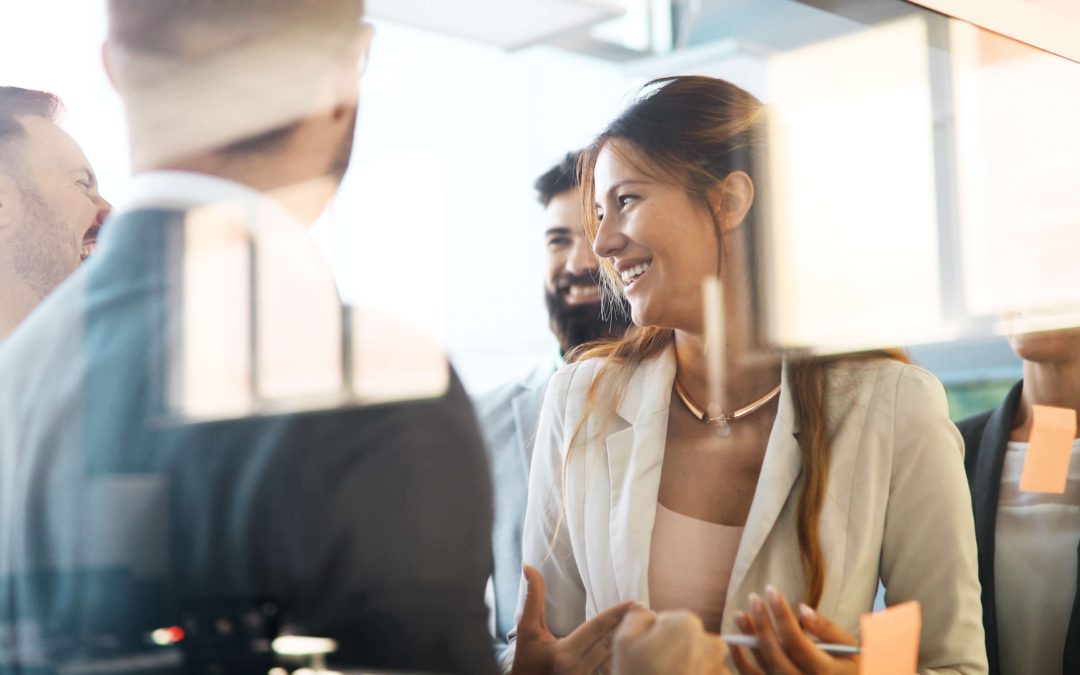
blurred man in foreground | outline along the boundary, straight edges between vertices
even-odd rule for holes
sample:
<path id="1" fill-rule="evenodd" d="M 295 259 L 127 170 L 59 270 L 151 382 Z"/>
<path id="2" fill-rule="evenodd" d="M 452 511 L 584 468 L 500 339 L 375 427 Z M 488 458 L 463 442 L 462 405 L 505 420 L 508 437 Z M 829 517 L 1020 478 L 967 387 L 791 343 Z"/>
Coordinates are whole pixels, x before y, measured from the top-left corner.
<path id="1" fill-rule="evenodd" d="M 359 69 L 371 34 L 356 0 L 110 0 L 106 65 L 126 108 L 134 172 L 131 202 L 112 219 L 90 264 L 42 305 L 38 316 L 0 350 L 0 672 L 196 672 L 265 673 L 275 662 L 270 642 L 281 632 L 334 640 L 331 665 L 478 674 L 494 672 L 482 598 L 490 564 L 491 497 L 481 439 L 465 391 L 443 361 L 434 383 L 405 396 L 379 395 L 362 365 L 400 355 L 349 351 L 343 315 L 328 268 L 313 250 L 305 228 L 321 213 L 337 189 L 349 159 L 357 107 Z M 411 334 L 381 334 L 389 345 L 420 345 Z"/>

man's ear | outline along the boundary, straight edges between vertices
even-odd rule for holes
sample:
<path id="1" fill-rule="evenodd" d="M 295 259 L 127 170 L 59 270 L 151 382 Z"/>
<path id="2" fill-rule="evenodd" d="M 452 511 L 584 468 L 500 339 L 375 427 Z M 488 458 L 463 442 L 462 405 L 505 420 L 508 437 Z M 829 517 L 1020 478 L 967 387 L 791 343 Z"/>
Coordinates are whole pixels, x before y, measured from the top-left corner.
<path id="1" fill-rule="evenodd" d="M 742 225 L 746 216 L 754 202 L 756 194 L 753 180 L 745 171 L 734 171 L 730 173 L 711 190 L 709 195 L 710 205 L 721 226 L 722 233 L 726 233 L 735 229 Z"/>
<path id="2" fill-rule="evenodd" d="M 374 25 L 366 23 L 361 23 L 356 42 L 357 68 L 358 75 L 362 76 L 366 70 L 370 54 L 370 50 L 375 31 Z"/>
<path id="3" fill-rule="evenodd" d="M 346 115 L 351 116 L 359 104 L 361 79 L 367 66 L 371 42 L 374 32 L 374 27 L 366 23 L 361 23 L 350 45 L 348 55 L 336 85 L 336 104 L 333 111 L 333 118 L 340 120 Z"/>
<path id="4" fill-rule="evenodd" d="M 118 90 L 117 82 L 112 61 L 113 49 L 111 42 L 107 40 L 101 45 L 101 58 L 104 69 L 107 75 L 108 79 L 114 90 Z"/>
<path id="5" fill-rule="evenodd" d="M 360 82 L 366 68 L 371 41 L 374 34 L 374 26 L 366 23 L 361 23 L 349 47 L 348 56 L 343 62 L 344 66 L 340 69 L 336 84 L 335 98 L 336 102 L 330 112 L 330 118 L 336 122 L 351 121 L 359 105 L 360 91 Z"/>
<path id="6" fill-rule="evenodd" d="M 6 237 L 10 232 L 14 230 L 21 220 L 22 208 L 20 191 L 14 179 L 6 173 L 0 172 L 0 238 Z"/>

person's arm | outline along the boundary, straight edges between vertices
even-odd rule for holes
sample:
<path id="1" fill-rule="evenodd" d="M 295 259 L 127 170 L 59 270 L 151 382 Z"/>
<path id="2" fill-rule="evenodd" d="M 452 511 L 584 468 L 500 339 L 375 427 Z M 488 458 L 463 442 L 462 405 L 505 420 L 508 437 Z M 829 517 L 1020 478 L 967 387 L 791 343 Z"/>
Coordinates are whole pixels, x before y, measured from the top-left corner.
<path id="1" fill-rule="evenodd" d="M 518 625 L 509 635 L 510 647 L 501 663 L 504 671 L 513 666 L 513 673 L 591 673 L 610 656 L 610 637 L 623 615 L 634 603 L 627 602 L 607 608 L 586 622 L 586 592 L 579 573 L 563 508 L 562 479 L 566 446 L 574 432 L 578 420 L 566 420 L 566 402 L 575 376 L 583 376 L 573 365 L 557 373 L 549 383 L 540 417 L 530 473 L 529 493 L 523 535 L 523 564 L 534 568 L 521 586 L 518 608 Z M 585 452 L 583 442 L 574 452 Z"/>
<path id="2" fill-rule="evenodd" d="M 916 367 L 905 366 L 898 379 L 893 424 L 894 446 L 881 558 L 881 572 L 887 606 L 917 599 L 921 604 L 922 628 L 919 655 L 919 672 L 976 674 L 987 672 L 973 516 L 963 463 L 963 443 L 949 416 L 943 387 L 932 375 Z"/>
<path id="3" fill-rule="evenodd" d="M 336 638 L 340 648 L 331 661 L 340 666 L 473 674 L 497 673 L 487 627 L 484 588 L 491 569 L 492 501 L 486 459 L 473 410 L 455 377 L 446 396 L 435 399 L 306 415 L 304 424 L 290 432 L 306 448 L 296 454 L 291 483 L 267 499 L 292 502 L 303 518 L 290 529 L 303 537 L 291 551 L 266 551 L 269 560 L 297 557 L 294 565 L 302 575 L 295 601 L 308 634 Z"/>

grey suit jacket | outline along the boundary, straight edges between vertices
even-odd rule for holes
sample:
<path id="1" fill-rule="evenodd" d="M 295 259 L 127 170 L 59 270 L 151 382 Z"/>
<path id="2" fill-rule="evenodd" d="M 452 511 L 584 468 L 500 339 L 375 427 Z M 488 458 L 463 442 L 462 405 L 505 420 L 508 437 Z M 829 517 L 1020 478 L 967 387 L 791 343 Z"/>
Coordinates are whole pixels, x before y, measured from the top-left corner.
<path id="1" fill-rule="evenodd" d="M 466 673 L 494 673 L 482 594 L 490 569 L 491 500 L 481 439 L 467 395 L 453 375 L 447 395 L 429 400 L 191 423 L 173 418 L 166 404 L 169 349 L 183 336 L 169 330 L 184 289 L 178 280 L 185 258 L 183 211 L 142 209 L 110 220 L 95 257 L 58 291 L 0 349 L 0 673 L 50 673 L 91 666 L 95 672 L 203 672 L 198 664 L 215 660 L 229 673 L 267 672 L 258 659 L 270 646 L 248 621 L 261 615 L 303 634 L 335 638 L 340 648 L 331 661 L 346 666 Z M 147 639 L 155 627 L 182 626 L 188 633 L 177 648 L 162 648 Z"/>
<path id="2" fill-rule="evenodd" d="M 529 473 L 538 420 L 548 381 L 556 369 L 557 363 L 554 359 L 538 366 L 521 380 L 508 383 L 476 399 L 475 403 L 485 441 L 492 473 L 495 501 L 495 524 L 493 536 L 496 636 L 500 645 L 506 645 L 508 632 L 514 627 L 519 587 L 522 576 L 522 531 L 527 500 Z"/>

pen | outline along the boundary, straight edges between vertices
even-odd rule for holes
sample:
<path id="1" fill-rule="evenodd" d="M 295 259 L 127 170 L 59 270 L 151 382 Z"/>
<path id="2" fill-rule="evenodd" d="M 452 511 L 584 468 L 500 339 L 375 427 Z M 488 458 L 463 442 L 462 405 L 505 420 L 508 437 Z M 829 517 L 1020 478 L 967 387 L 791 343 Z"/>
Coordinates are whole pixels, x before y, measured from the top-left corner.
<path id="1" fill-rule="evenodd" d="M 856 655 L 860 653 L 860 649 L 858 646 L 828 643 L 814 643 L 817 648 L 827 653 L 835 655 Z M 742 646 L 750 648 L 758 648 L 758 642 L 756 636 L 736 634 L 721 634 L 721 639 L 728 644 Z"/>

